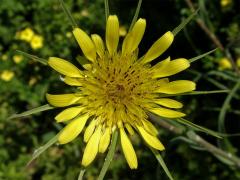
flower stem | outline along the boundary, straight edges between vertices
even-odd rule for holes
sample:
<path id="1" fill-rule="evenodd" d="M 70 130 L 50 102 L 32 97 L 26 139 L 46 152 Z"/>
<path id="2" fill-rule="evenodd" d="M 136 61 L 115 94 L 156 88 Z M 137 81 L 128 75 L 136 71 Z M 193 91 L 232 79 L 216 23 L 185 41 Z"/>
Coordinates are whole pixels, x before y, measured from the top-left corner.
<path id="1" fill-rule="evenodd" d="M 83 175 L 84 175 L 86 169 L 82 168 L 80 171 L 78 178 L 78 180 L 82 180 L 83 179 Z"/>
<path id="2" fill-rule="evenodd" d="M 103 180 L 104 177 L 109 167 L 114 155 L 117 144 L 118 138 L 118 132 L 116 129 L 113 133 L 112 141 L 110 146 L 109 149 L 109 150 L 104 163 L 100 173 L 98 177 L 98 180 Z"/>

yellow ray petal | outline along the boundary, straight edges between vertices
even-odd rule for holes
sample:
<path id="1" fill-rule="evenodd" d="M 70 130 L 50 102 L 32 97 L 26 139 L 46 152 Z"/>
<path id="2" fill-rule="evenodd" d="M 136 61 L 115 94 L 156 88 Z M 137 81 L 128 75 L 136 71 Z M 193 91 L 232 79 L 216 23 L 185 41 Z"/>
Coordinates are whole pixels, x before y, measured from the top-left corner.
<path id="1" fill-rule="evenodd" d="M 119 23 L 118 19 L 116 15 L 110 15 L 108 18 L 106 28 L 106 42 L 107 48 L 109 52 L 110 55 L 114 55 L 112 54 L 115 53 L 117 49 L 119 40 Z"/>
<path id="2" fill-rule="evenodd" d="M 154 125 L 149 121 L 145 120 L 140 121 L 142 122 L 145 130 L 149 133 L 154 136 L 157 136 L 158 135 L 158 131 Z"/>
<path id="3" fill-rule="evenodd" d="M 159 78 L 173 75 L 178 73 L 186 69 L 190 66 L 190 64 L 188 60 L 183 58 L 178 58 L 180 59 L 176 59 L 171 61 L 167 64 L 162 66 L 159 68 L 155 69 L 155 74 L 154 72 L 153 78 Z"/>
<path id="4" fill-rule="evenodd" d="M 141 18 L 135 23 L 135 24 L 132 29 L 130 33 L 129 32 L 124 40 L 122 49 L 122 53 L 124 54 L 128 54 L 133 52 L 138 46 L 141 41 L 145 31 L 146 25 L 146 20 Z"/>
<path id="5" fill-rule="evenodd" d="M 74 28 L 73 33 L 73 34 L 81 49 L 86 58 L 93 62 L 94 60 L 95 62 L 96 56 L 96 51 L 95 46 L 92 40 L 91 39 L 82 29 L 78 28 Z"/>
<path id="6" fill-rule="evenodd" d="M 183 104 L 175 100 L 167 98 L 159 98 L 161 99 L 154 100 L 154 103 L 164 106 L 170 108 L 182 108 L 183 106 Z"/>
<path id="7" fill-rule="evenodd" d="M 109 147 L 110 140 L 111 130 L 108 126 L 108 128 L 106 128 L 104 133 L 101 137 L 99 145 L 99 151 L 100 153 L 104 153 L 107 149 L 108 145 Z"/>
<path id="8" fill-rule="evenodd" d="M 82 84 L 79 80 L 81 79 L 77 78 L 72 78 L 67 76 L 65 77 L 64 77 L 63 81 L 67 84 L 71 86 L 82 86 Z"/>
<path id="9" fill-rule="evenodd" d="M 138 164 L 137 159 L 137 158 L 136 154 L 132 145 L 123 128 L 120 128 L 121 145 L 122 147 L 123 152 L 126 159 L 130 168 L 133 169 L 137 169 Z"/>
<path id="10" fill-rule="evenodd" d="M 71 105 L 77 102 L 81 97 L 79 97 L 74 94 L 64 94 L 56 95 L 46 94 L 46 98 L 50 105 L 51 104 L 52 106 L 59 107 L 63 107 Z"/>
<path id="11" fill-rule="evenodd" d="M 94 160 L 96 156 L 98 151 L 99 143 L 101 135 L 101 128 L 99 127 L 94 133 L 91 137 L 87 144 L 85 149 L 84 152 L 82 160 L 82 165 L 86 167 L 87 166 Z"/>
<path id="12" fill-rule="evenodd" d="M 86 129 L 84 135 L 84 142 L 88 142 L 88 141 L 92 135 L 94 131 L 96 123 L 96 120 L 92 120 Z"/>
<path id="13" fill-rule="evenodd" d="M 99 35 L 95 34 L 91 35 L 91 37 L 95 45 L 97 53 L 101 58 L 103 58 L 105 50 L 104 44 L 102 39 Z"/>
<path id="14" fill-rule="evenodd" d="M 146 131 L 142 126 L 137 126 L 138 129 L 141 135 L 147 144 L 156 149 L 161 151 L 165 149 L 163 145 L 159 140 L 157 137 L 151 135 L 147 132 Z"/>
<path id="15" fill-rule="evenodd" d="M 188 92 L 192 91 L 196 89 L 196 84 L 194 82 L 187 80 L 175 80 L 177 81 L 173 81 L 163 85 L 158 88 L 156 92 L 160 93 L 171 94 L 175 94 Z"/>
<path id="16" fill-rule="evenodd" d="M 148 109 L 149 111 L 160 116 L 170 118 L 175 118 L 184 117 L 185 115 L 184 113 L 176 111 L 170 109 L 159 107 L 158 108 Z"/>
<path id="17" fill-rule="evenodd" d="M 84 115 L 75 119 L 68 124 L 64 128 L 60 134 L 58 138 L 59 143 L 61 144 L 65 144 L 73 140 L 80 134 L 86 123 L 89 117 L 87 114 Z"/>
<path id="18" fill-rule="evenodd" d="M 53 68 L 53 69 L 62 74 L 70 77 L 82 77 L 81 71 L 75 66 L 71 63 L 63 59 L 55 57 L 50 57 L 48 61 L 49 66 Z"/>
<path id="19" fill-rule="evenodd" d="M 84 107 L 77 106 L 79 107 L 74 107 L 68 108 L 59 113 L 55 118 L 56 121 L 58 122 L 62 122 L 70 120 L 76 117 L 84 108 Z"/>
<path id="20" fill-rule="evenodd" d="M 129 133 L 130 135 L 134 135 L 135 133 L 133 129 L 130 124 L 126 123 L 124 125 Z"/>
<path id="21" fill-rule="evenodd" d="M 169 48 L 173 41 L 174 37 L 174 34 L 173 36 L 172 32 L 169 31 L 167 32 L 156 41 L 150 48 L 147 52 L 145 56 L 144 56 L 142 61 L 143 63 L 147 63 L 150 62 L 158 57 Z"/>

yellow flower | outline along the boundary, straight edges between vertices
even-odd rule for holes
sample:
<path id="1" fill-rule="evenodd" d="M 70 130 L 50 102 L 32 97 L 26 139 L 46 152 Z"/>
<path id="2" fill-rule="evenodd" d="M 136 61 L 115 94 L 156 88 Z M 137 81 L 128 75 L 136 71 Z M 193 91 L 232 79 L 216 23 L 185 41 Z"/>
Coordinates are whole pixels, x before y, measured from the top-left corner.
<path id="1" fill-rule="evenodd" d="M 8 57 L 5 53 L 4 56 L 3 54 L 1 59 L 4 61 L 5 61 L 9 58 Z"/>
<path id="2" fill-rule="evenodd" d="M 30 43 L 31 47 L 34 49 L 38 49 L 43 47 L 43 37 L 38 35 L 34 35 Z"/>
<path id="3" fill-rule="evenodd" d="M 18 33 L 20 34 L 18 34 L 20 40 L 23 40 L 29 42 L 31 41 L 34 35 L 34 33 L 32 29 L 31 28 L 27 28 L 22 31 Z"/>
<path id="4" fill-rule="evenodd" d="M 10 81 L 14 76 L 14 72 L 13 71 L 5 70 L 1 73 L 1 79 L 4 81 Z"/>
<path id="5" fill-rule="evenodd" d="M 37 82 L 37 78 L 33 77 L 31 77 L 28 83 L 30 87 L 31 86 L 33 85 Z"/>
<path id="6" fill-rule="evenodd" d="M 219 69 L 221 70 L 228 69 L 232 69 L 232 65 L 229 59 L 225 57 L 223 59 L 222 57 L 218 63 L 219 63 Z"/>
<path id="7" fill-rule="evenodd" d="M 55 57 L 50 57 L 48 61 L 49 66 L 58 72 L 63 75 L 63 81 L 70 86 L 75 86 L 79 89 L 76 93 L 54 95 L 50 94 L 45 95 L 48 101 L 54 107 L 67 107 L 55 117 L 56 121 L 60 123 L 63 122 L 67 124 L 60 134 L 58 140 L 60 144 L 65 144 L 75 139 L 83 130 L 86 125 L 84 140 L 87 144 L 83 155 L 82 162 L 83 166 L 88 166 L 95 158 L 98 153 L 104 153 L 107 149 L 114 131 L 120 131 L 121 146 L 126 159 L 131 169 L 136 169 L 138 165 L 137 157 L 129 137 L 136 131 L 150 147 L 161 151 L 165 148 L 157 137 L 158 132 L 154 125 L 148 119 L 148 114 L 153 113 L 160 116 L 168 118 L 177 118 L 185 116 L 185 114 L 177 110 L 184 105 L 174 99 L 163 97 L 167 95 L 170 96 L 195 90 L 195 83 L 187 80 L 180 80 L 170 81 L 168 77 L 186 69 L 191 65 L 187 59 L 181 58 L 171 60 L 170 57 L 157 63 L 154 67 L 150 63 L 156 59 L 168 49 L 173 42 L 174 36 L 170 30 L 160 37 L 150 48 L 143 57 L 138 57 L 138 47 L 145 31 L 146 25 L 146 20 L 141 18 L 137 21 L 125 38 L 122 45 L 121 50 L 118 50 L 119 38 L 119 22 L 116 15 L 110 15 L 107 21 L 106 28 L 106 36 L 105 43 L 99 35 L 95 34 L 88 36 L 81 28 L 74 28 L 73 34 L 85 57 L 89 60 L 89 64 L 84 65 L 85 70 L 81 70 L 71 63 L 63 59 Z"/>
<path id="8" fill-rule="evenodd" d="M 13 61 L 17 64 L 21 62 L 23 60 L 23 56 L 21 55 L 14 55 L 13 57 Z"/>
<path id="9" fill-rule="evenodd" d="M 232 2 L 232 0 L 222 0 L 220 1 L 221 7 L 225 7 L 231 4 Z"/>
<path id="10" fill-rule="evenodd" d="M 236 61 L 237 67 L 239 67 L 240 69 L 240 57 L 239 58 L 238 57 Z"/>
<path id="11" fill-rule="evenodd" d="M 119 31 L 119 35 L 124 37 L 127 33 L 126 27 L 124 26 L 120 26 Z"/>

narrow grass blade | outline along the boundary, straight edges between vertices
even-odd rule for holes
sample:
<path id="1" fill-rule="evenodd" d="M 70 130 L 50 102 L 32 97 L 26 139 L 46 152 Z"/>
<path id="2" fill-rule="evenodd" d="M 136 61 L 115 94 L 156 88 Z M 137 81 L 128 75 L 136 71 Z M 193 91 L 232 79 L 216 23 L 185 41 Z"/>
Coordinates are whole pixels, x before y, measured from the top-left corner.
<path id="1" fill-rule="evenodd" d="M 104 0 L 105 7 L 105 11 L 106 23 L 107 21 L 107 20 L 109 16 L 110 12 L 109 8 L 109 4 L 108 0 Z"/>
<path id="2" fill-rule="evenodd" d="M 63 1 L 64 0 L 59 0 L 59 2 L 61 5 L 64 12 L 68 18 L 71 24 L 73 29 L 78 27 L 76 22 L 72 16 L 69 10 L 66 5 Z"/>
<path id="3" fill-rule="evenodd" d="M 115 130 L 112 136 L 113 136 L 112 139 L 111 146 L 110 144 L 109 150 L 104 163 L 101 170 L 97 180 L 103 180 L 106 173 L 110 165 L 110 164 L 112 161 L 114 155 L 118 140 L 118 132 L 119 131 Z"/>
<path id="4" fill-rule="evenodd" d="M 13 119 L 24 117 L 34 114 L 44 111 L 45 111 L 55 108 L 53 107 L 48 104 L 35 108 L 32 109 L 21 113 L 19 114 L 14 114 L 8 118 L 8 120 Z"/>
<path id="5" fill-rule="evenodd" d="M 198 12 L 199 10 L 200 9 L 197 10 L 191 14 L 188 18 L 182 21 L 172 32 L 174 35 L 175 36 L 190 22 Z"/>
<path id="6" fill-rule="evenodd" d="M 158 151 L 152 148 L 150 148 L 157 160 L 162 167 L 166 174 L 170 180 L 174 180 L 172 176 L 165 163 L 162 157 Z"/>
<path id="7" fill-rule="evenodd" d="M 27 164 L 27 167 L 36 159 L 51 146 L 55 143 L 57 142 L 58 138 L 58 137 L 60 133 L 59 133 L 56 135 L 51 139 L 44 145 L 40 147 L 36 150 L 34 152 L 31 159 Z"/>
<path id="8" fill-rule="evenodd" d="M 141 9 L 142 0 L 138 0 L 138 4 L 133 18 L 129 29 L 130 32 L 133 27 L 135 23 L 136 22 L 139 15 L 140 7 Z"/>
<path id="9" fill-rule="evenodd" d="M 16 51 L 26 57 L 41 63 L 44 65 L 48 65 L 48 60 L 41 58 L 38 57 L 34 55 L 29 54 L 25 52 L 18 50 L 16 50 Z"/>
<path id="10" fill-rule="evenodd" d="M 190 63 L 194 62 L 212 53 L 218 49 L 217 47 L 216 49 L 214 49 L 205 53 L 198 56 L 194 57 L 190 59 L 189 60 Z"/>
<path id="11" fill-rule="evenodd" d="M 220 134 L 219 133 L 214 131 L 201 126 L 195 124 L 189 121 L 182 118 L 179 118 L 175 120 L 178 121 L 178 122 L 187 126 L 194 130 L 206 133 L 207 134 L 211 135 L 218 138 L 222 138 Z"/>
<path id="12" fill-rule="evenodd" d="M 80 171 L 78 178 L 78 180 L 83 180 L 84 172 L 85 174 L 86 169 L 83 169 L 83 167 Z"/>

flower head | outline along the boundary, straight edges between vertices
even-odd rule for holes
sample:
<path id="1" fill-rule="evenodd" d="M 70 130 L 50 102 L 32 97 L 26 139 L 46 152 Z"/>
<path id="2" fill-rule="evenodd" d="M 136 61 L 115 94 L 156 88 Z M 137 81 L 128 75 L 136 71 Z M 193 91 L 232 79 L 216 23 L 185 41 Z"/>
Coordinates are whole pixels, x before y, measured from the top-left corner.
<path id="1" fill-rule="evenodd" d="M 1 74 L 1 76 L 0 76 L 2 80 L 7 82 L 11 80 L 14 76 L 15 75 L 13 71 L 8 70 L 4 70 Z"/>
<path id="2" fill-rule="evenodd" d="M 18 33 L 18 37 L 21 41 L 22 40 L 29 42 L 31 41 L 34 35 L 34 33 L 32 29 L 31 28 L 27 28 L 23 30 Z"/>
<path id="3" fill-rule="evenodd" d="M 43 47 L 43 37 L 39 35 L 34 35 L 32 39 L 31 40 L 30 44 L 33 49 L 38 49 Z"/>
<path id="4" fill-rule="evenodd" d="M 21 61 L 22 63 L 23 57 L 22 55 L 14 55 L 13 57 L 13 61 L 17 64 L 19 64 Z"/>
<path id="5" fill-rule="evenodd" d="M 220 59 L 219 62 L 219 69 L 222 70 L 228 69 L 232 69 L 232 65 L 229 59 L 225 57 L 224 57 Z"/>
<path id="6" fill-rule="evenodd" d="M 63 81 L 70 86 L 76 86 L 77 92 L 69 94 L 65 94 L 55 95 L 47 94 L 46 98 L 51 105 L 57 107 L 65 107 L 70 106 L 58 114 L 55 118 L 57 122 L 66 122 L 68 123 L 61 132 L 58 138 L 59 144 L 65 144 L 75 139 L 83 130 L 86 125 L 84 140 L 87 144 L 83 155 L 82 164 L 85 166 L 89 165 L 95 158 L 98 152 L 102 153 L 107 150 L 113 131 L 119 131 L 121 140 L 122 149 L 129 166 L 133 169 L 137 168 L 137 158 L 129 136 L 133 134 L 136 130 L 149 146 L 158 150 L 164 150 L 164 146 L 157 137 L 158 132 L 154 125 L 148 119 L 148 114 L 153 113 L 163 117 L 172 118 L 176 118 L 185 116 L 185 114 L 176 110 L 182 107 L 182 103 L 164 96 L 169 95 L 173 96 L 177 94 L 195 90 L 195 82 L 184 80 L 169 81 L 168 77 L 184 70 L 190 66 L 189 60 L 182 58 L 171 60 L 169 57 L 153 66 L 149 64 L 167 50 L 173 41 L 174 35 L 169 31 L 159 38 L 150 48 L 143 57 L 138 57 L 138 47 L 144 34 L 146 26 L 146 20 L 140 18 L 126 36 L 123 41 L 120 51 L 118 47 L 119 43 L 119 22 L 116 15 L 110 15 L 107 21 L 105 43 L 99 35 L 94 34 L 89 37 L 81 28 L 74 28 L 73 34 L 81 49 L 85 57 L 89 60 L 88 64 L 83 65 L 84 70 L 81 70 L 71 63 L 65 60 L 55 57 L 50 57 L 48 63 L 56 71 L 63 75 Z"/>

